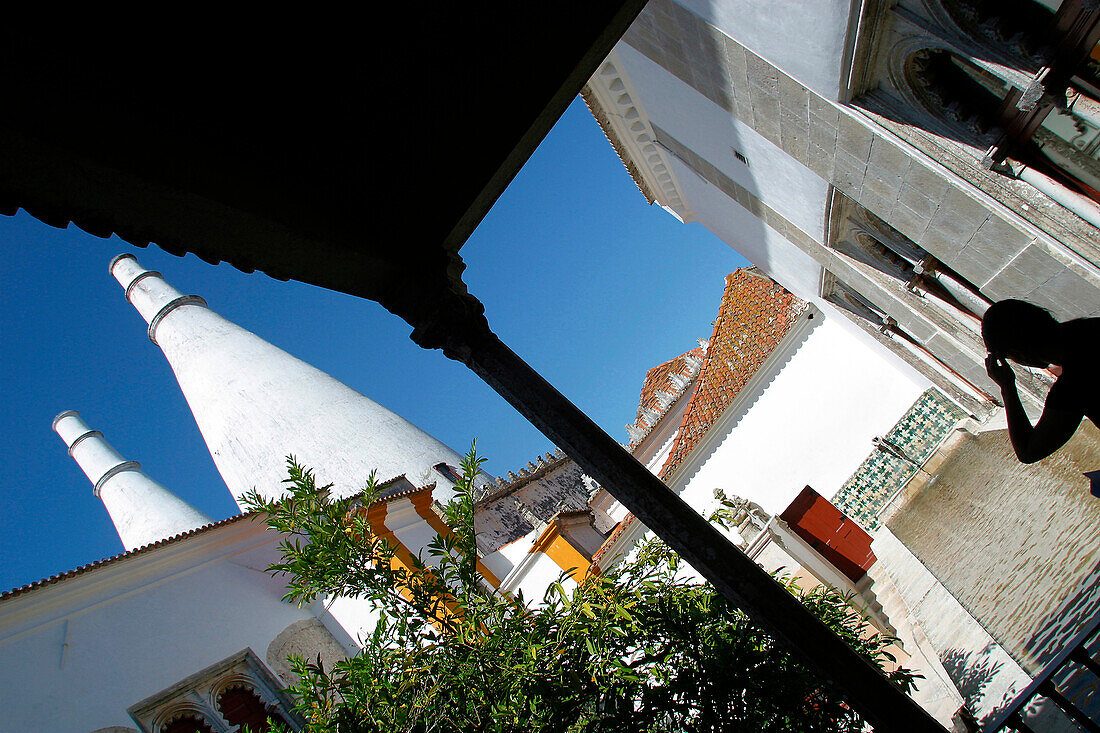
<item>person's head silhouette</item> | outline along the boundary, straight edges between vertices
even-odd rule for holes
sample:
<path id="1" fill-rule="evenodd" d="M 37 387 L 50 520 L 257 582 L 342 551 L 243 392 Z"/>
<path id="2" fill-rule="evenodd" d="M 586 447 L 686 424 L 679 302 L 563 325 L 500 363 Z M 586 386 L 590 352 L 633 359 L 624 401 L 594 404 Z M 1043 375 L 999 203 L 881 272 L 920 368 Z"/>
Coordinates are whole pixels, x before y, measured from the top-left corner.
<path id="1" fill-rule="evenodd" d="M 1060 362 L 1059 322 L 1045 309 L 1023 301 L 1009 299 L 992 304 L 984 314 L 982 322 L 982 337 L 989 352 L 993 357 L 1008 358 L 1022 365 L 1043 368 Z"/>

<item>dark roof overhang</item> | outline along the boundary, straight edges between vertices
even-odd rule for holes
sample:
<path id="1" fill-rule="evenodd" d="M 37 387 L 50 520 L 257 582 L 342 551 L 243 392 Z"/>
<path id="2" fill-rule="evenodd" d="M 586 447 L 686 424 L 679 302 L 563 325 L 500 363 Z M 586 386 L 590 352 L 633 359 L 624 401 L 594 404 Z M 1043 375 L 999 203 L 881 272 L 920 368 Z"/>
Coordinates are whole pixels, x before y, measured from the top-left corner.
<path id="1" fill-rule="evenodd" d="M 0 33 L 0 82 L 6 105 L 0 120 L 0 212 L 11 215 L 21 208 L 54 227 L 71 222 L 94 235 L 119 237 L 139 247 L 151 242 L 176 255 L 192 252 L 211 263 L 225 261 L 244 271 L 260 270 L 278 279 L 294 279 L 375 300 L 403 315 L 445 276 L 453 286 L 462 270 L 458 250 L 642 7 L 641 0 L 580 2 L 391 5 L 368 26 L 345 18 L 266 17 L 235 25 L 206 16 L 133 30 L 120 24 L 8 23 Z"/>

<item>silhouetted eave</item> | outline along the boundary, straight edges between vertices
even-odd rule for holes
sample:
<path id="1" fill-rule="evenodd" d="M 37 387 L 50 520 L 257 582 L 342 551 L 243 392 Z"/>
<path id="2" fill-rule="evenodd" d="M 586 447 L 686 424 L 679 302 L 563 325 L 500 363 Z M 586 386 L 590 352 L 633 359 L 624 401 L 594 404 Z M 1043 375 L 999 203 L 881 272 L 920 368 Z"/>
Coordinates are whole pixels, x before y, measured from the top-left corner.
<path id="1" fill-rule="evenodd" d="M 215 23 L 161 25 L 140 36 L 123 29 L 10 24 L 0 31 L 0 75 L 7 111 L 0 118 L 0 213 L 13 214 L 21 208 L 54 227 L 72 223 L 100 237 L 114 234 L 137 246 L 152 242 L 175 255 L 191 252 L 212 263 L 225 261 L 244 271 L 258 270 L 278 279 L 294 279 L 391 304 L 436 287 L 462 270 L 456 253 L 643 5 L 631 2 L 495 3 L 474 6 L 396 7 L 367 27 L 336 17 L 226 27 Z"/>

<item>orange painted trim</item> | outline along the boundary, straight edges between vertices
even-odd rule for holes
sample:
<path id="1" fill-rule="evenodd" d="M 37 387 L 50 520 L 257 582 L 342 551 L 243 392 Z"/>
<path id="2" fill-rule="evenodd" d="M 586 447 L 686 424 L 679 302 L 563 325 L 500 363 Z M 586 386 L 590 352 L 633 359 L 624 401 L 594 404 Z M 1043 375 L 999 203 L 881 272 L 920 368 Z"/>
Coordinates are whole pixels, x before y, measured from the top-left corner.
<path id="1" fill-rule="evenodd" d="M 412 494 L 408 497 L 412 503 L 418 515 L 440 536 L 449 536 L 453 534 L 451 528 L 433 511 L 431 506 L 433 499 L 432 492 Z M 500 588 L 501 580 L 478 559 L 476 563 L 476 567 L 483 577 L 495 588 Z"/>
<path id="2" fill-rule="evenodd" d="M 386 525 L 385 520 L 388 513 L 388 503 L 376 503 L 367 509 L 367 520 L 376 536 L 380 539 L 386 540 L 396 547 L 395 555 L 391 559 L 390 563 L 393 570 L 405 569 L 411 572 L 413 569 L 411 553 Z M 406 588 L 401 588 L 397 591 L 408 600 L 411 600 L 411 592 Z"/>
<path id="3" fill-rule="evenodd" d="M 540 552 L 548 557 L 564 571 L 569 571 L 574 580 L 579 583 L 584 581 L 588 577 L 590 569 L 590 561 L 583 556 L 560 532 L 560 527 L 555 523 L 550 523 L 532 545 L 528 553 Z"/>
<path id="4" fill-rule="evenodd" d="M 396 548 L 395 555 L 391 560 L 391 568 L 396 569 L 403 567 L 411 573 L 425 572 L 418 567 L 416 558 L 407 547 L 385 523 L 389 510 L 389 502 L 371 505 L 367 512 L 368 521 L 377 537 L 390 541 Z M 443 604 L 451 616 L 456 613 L 458 607 L 453 600 L 444 599 Z M 411 599 L 411 594 L 406 587 L 398 590 L 406 599 Z M 417 495 L 410 495 L 402 498 L 408 498 L 420 515 L 419 509 L 413 498 Z M 430 502 L 431 496 L 430 492 L 426 492 L 422 495 Z M 426 572 L 434 572 L 429 567 Z M 448 533 L 446 525 L 442 525 Z"/>

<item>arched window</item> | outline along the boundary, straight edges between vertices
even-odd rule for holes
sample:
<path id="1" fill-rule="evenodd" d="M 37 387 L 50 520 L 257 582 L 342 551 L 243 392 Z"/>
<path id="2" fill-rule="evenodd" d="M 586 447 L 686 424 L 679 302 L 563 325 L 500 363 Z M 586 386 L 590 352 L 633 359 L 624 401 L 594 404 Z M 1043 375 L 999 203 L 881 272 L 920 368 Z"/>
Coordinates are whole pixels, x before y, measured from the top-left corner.
<path id="1" fill-rule="evenodd" d="M 269 711 L 257 693 L 247 686 L 241 684 L 229 687 L 220 694 L 217 701 L 219 711 L 228 724 L 243 728 L 246 724 L 252 733 L 262 733 L 270 730 L 269 719 L 285 725 L 286 721 L 277 712 Z"/>
<path id="2" fill-rule="evenodd" d="M 1061 0 L 1044 0 L 1040 3 L 1033 0 L 941 0 L 943 7 L 957 26 L 973 39 L 990 48 L 997 48 L 1022 59 L 1036 59 L 1049 50 L 1047 34 L 1052 25 Z"/>
<path id="3" fill-rule="evenodd" d="M 201 718 L 197 716 L 189 714 L 185 714 L 174 718 L 160 728 L 159 733 L 213 733 L 212 728 Z"/>
<path id="4" fill-rule="evenodd" d="M 304 723 L 293 713 L 291 700 L 281 692 L 277 681 L 248 648 L 237 654 L 192 675 L 183 683 L 177 684 L 129 708 L 127 712 L 140 724 L 141 729 L 155 733 L 223 733 L 227 731 L 239 731 L 246 727 L 253 733 L 271 731 L 268 718 L 290 730 L 300 730 Z"/>
<path id="5" fill-rule="evenodd" d="M 907 81 L 926 110 L 941 120 L 943 125 L 942 133 L 963 143 L 984 150 L 1000 136 L 999 113 L 1003 100 L 1013 90 L 1010 84 L 966 59 L 945 49 L 925 49 L 912 55 L 906 66 Z"/>
<path id="6" fill-rule="evenodd" d="M 906 70 L 908 80 L 922 105 L 944 123 L 943 133 L 978 150 L 987 149 L 983 163 L 987 167 L 1001 164 L 1010 157 L 1020 165 L 1039 173 L 1040 177 L 1025 175 L 1020 176 L 1057 200 L 1062 198 L 1046 184 L 1051 181 L 1095 202 L 1100 202 L 1100 103 L 1085 84 L 1061 87 L 1056 95 L 1048 91 L 1031 109 L 1021 109 L 1027 90 L 1020 89 L 970 60 L 944 49 L 927 49 L 912 56 Z"/>

